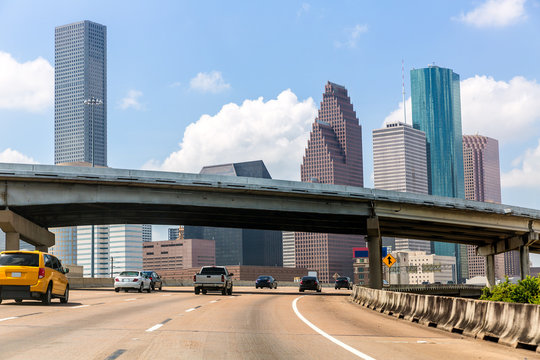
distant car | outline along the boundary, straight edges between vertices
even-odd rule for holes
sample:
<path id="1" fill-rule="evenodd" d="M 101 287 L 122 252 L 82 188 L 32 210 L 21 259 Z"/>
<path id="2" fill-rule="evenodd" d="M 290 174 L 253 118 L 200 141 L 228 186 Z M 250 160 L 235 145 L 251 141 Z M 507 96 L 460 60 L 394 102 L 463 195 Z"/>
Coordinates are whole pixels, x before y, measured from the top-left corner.
<path id="1" fill-rule="evenodd" d="M 430 284 L 429 281 L 424 281 L 423 280 L 422 285 L 429 285 Z"/>
<path id="2" fill-rule="evenodd" d="M 122 288 L 126 293 L 130 289 L 138 290 L 139 293 L 145 290 L 149 293 L 152 291 L 151 285 L 151 281 L 148 275 L 145 274 L 141 271 L 123 271 L 117 276 L 115 278 L 114 286 L 115 292 L 119 292 Z"/>
<path id="3" fill-rule="evenodd" d="M 143 273 L 149 277 L 151 281 L 151 286 L 152 290 L 156 290 L 157 289 L 161 291 L 162 289 L 162 281 L 160 276 L 154 271 L 143 271 Z"/>
<path id="4" fill-rule="evenodd" d="M 271 289 L 277 289 L 277 281 L 271 276 L 259 276 L 256 281 L 255 284 L 256 289 L 259 288 L 267 287 Z"/>
<path id="5" fill-rule="evenodd" d="M 0 253 L 0 303 L 5 299 L 14 299 L 16 303 L 20 303 L 24 300 L 41 300 L 43 304 L 50 305 L 52 298 L 59 298 L 61 303 L 67 303 L 69 299 L 69 283 L 65 274 L 70 270 L 63 267 L 60 260 L 53 255 L 39 251 L 5 251 Z"/>
<path id="6" fill-rule="evenodd" d="M 322 288 L 321 284 L 317 277 L 311 276 L 305 276 L 301 279 L 299 287 L 299 292 L 304 292 L 304 290 L 314 290 L 318 292 L 321 292 Z"/>
<path id="7" fill-rule="evenodd" d="M 351 280 L 349 277 L 337 277 L 335 281 L 335 289 L 339 289 L 344 288 L 351 290 L 352 289 L 352 285 Z"/>
<path id="8" fill-rule="evenodd" d="M 447 284 L 455 284 L 455 282 L 450 280 L 451 281 L 447 281 Z"/>

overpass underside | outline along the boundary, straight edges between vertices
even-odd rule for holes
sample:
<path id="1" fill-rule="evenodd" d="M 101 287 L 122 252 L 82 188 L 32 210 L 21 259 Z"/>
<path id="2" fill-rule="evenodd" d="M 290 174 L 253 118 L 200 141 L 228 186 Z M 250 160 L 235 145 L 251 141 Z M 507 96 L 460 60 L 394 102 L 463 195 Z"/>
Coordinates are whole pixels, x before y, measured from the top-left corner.
<path id="1" fill-rule="evenodd" d="M 494 280 L 494 255 L 511 250 L 520 250 L 522 257 L 522 276 L 528 274 L 528 252 L 539 252 L 540 212 L 536 210 L 456 199 L 343 186 L 248 178 L 96 168 L 32 165 L 0 164 L 0 209 L 4 209 L 4 217 L 0 219 L 0 226 L 7 234 L 9 249 L 19 245 L 16 237 L 43 248 L 54 245 L 54 235 L 45 229 L 52 227 L 110 224 L 177 224 L 366 235 L 370 252 L 371 274 L 371 287 L 380 288 L 382 283 L 381 236 L 391 236 L 476 245 L 479 254 L 487 257 L 488 278 Z M 23 230 L 22 223 L 29 228 Z"/>

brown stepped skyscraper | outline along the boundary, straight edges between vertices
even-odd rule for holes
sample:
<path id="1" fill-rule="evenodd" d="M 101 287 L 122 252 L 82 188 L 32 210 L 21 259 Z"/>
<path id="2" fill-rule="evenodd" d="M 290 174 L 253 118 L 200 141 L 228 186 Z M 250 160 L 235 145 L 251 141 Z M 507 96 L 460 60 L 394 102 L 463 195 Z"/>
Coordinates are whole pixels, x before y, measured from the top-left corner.
<path id="1" fill-rule="evenodd" d="M 315 120 L 301 168 L 301 181 L 306 182 L 315 182 L 363 187 L 362 134 L 361 127 L 346 90 L 343 86 L 328 82 L 325 87 L 318 117 Z M 310 233 L 296 233 L 295 242 L 295 250 L 296 266 L 317 269 L 319 278 L 323 283 L 333 280 L 334 274 L 353 277 L 352 258 L 352 248 L 365 244 L 363 236 Z"/>

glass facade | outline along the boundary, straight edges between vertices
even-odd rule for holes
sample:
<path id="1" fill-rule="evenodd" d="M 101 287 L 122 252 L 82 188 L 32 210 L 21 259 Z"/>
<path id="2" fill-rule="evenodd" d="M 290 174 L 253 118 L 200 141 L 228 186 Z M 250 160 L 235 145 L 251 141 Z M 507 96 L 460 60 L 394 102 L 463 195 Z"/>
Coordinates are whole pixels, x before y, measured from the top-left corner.
<path id="1" fill-rule="evenodd" d="M 428 192 L 433 195 L 460 198 L 465 198 L 462 137 L 460 95 L 460 77 L 450 69 L 434 66 L 430 66 L 427 68 L 410 70 L 413 127 L 424 132 L 426 136 L 426 140 L 428 175 Z M 435 242 L 432 245 L 432 253 L 445 256 L 456 256 L 458 269 L 458 280 L 462 280 L 467 277 L 467 248 L 458 244 Z"/>
<path id="2" fill-rule="evenodd" d="M 82 21 L 55 28 L 55 164 L 63 163 L 84 162 L 102 166 L 107 166 L 107 77 L 106 26 L 89 21 Z M 102 100 L 104 104 L 92 106 L 85 105 L 84 101 L 93 97 Z"/>

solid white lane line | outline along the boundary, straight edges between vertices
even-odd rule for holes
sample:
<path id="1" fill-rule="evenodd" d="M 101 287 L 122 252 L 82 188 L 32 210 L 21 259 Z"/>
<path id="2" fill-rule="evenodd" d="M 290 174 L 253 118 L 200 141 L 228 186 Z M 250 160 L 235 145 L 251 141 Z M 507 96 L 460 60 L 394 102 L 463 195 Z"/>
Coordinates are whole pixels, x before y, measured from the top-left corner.
<path id="1" fill-rule="evenodd" d="M 72 309 L 81 308 L 87 307 L 91 306 L 89 305 L 85 304 L 87 305 L 82 305 L 71 307 Z"/>
<path id="2" fill-rule="evenodd" d="M 214 303 L 219 302 L 217 300 L 214 300 L 210 301 L 210 303 Z"/>
<path id="3" fill-rule="evenodd" d="M 145 331 L 147 332 L 151 332 L 156 330 L 163 326 L 164 325 L 160 323 L 160 324 L 155 325 L 150 328 Z"/>
<path id="4" fill-rule="evenodd" d="M 171 296 L 171 294 L 163 294 L 165 295 L 161 295 L 166 297 L 168 296 Z"/>
<path id="5" fill-rule="evenodd" d="M 365 360 L 375 360 L 375 359 L 365 354 L 346 344 L 324 332 L 309 321 L 299 312 L 297 306 L 297 301 L 304 296 L 300 296 L 293 301 L 292 304 L 293 309 L 298 318 L 301 320 L 315 331 L 324 337 L 348 351 L 361 358 Z"/>
<path id="6" fill-rule="evenodd" d="M 18 318 L 19 317 L 7 317 L 9 318 L 4 318 L 0 319 L 0 322 L 8 320 L 10 320 Z"/>

